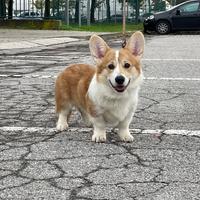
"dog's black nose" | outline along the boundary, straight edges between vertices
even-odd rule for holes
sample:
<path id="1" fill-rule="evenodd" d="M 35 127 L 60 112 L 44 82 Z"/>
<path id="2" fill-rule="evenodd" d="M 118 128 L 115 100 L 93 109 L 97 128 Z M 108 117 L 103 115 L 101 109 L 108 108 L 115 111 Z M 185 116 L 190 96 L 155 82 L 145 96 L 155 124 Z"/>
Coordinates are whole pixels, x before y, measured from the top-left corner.
<path id="1" fill-rule="evenodd" d="M 117 84 L 123 84 L 125 80 L 124 76 L 120 75 L 118 76 L 116 76 L 115 80 Z"/>

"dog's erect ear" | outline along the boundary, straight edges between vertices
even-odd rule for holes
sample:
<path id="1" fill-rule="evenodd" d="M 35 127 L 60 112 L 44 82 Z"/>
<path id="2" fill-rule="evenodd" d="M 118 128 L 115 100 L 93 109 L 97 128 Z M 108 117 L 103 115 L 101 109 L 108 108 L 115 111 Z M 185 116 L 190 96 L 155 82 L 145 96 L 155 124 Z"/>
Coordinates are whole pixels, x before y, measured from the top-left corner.
<path id="1" fill-rule="evenodd" d="M 89 42 L 89 46 L 91 54 L 93 57 L 95 61 L 95 62 L 100 63 L 102 59 L 105 55 L 109 48 L 109 47 L 104 40 L 100 37 L 94 34 L 93 34 L 90 39 Z"/>
<path id="2" fill-rule="evenodd" d="M 125 48 L 129 49 L 134 56 L 141 58 L 143 54 L 144 50 L 144 42 L 145 44 L 144 35 L 141 33 L 143 32 L 138 31 L 136 32 L 131 36 L 126 45 Z"/>

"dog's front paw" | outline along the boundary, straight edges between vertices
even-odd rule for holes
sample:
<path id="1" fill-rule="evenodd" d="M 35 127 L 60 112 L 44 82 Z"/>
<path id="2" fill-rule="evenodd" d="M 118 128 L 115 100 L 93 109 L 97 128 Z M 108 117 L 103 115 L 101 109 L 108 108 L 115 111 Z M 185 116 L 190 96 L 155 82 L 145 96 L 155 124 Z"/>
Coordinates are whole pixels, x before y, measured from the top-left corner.
<path id="1" fill-rule="evenodd" d="M 119 133 L 120 140 L 124 142 L 133 142 L 134 138 L 129 132 L 130 131 L 126 132 L 123 132 Z"/>
<path id="2" fill-rule="evenodd" d="M 58 122 L 56 128 L 58 131 L 63 131 L 67 129 L 68 127 L 68 123 L 66 122 L 61 122 L 63 123 Z"/>
<path id="3" fill-rule="evenodd" d="M 102 142 L 106 142 L 106 134 L 104 133 L 94 133 L 92 137 L 92 141 L 95 142 L 99 143 Z"/>

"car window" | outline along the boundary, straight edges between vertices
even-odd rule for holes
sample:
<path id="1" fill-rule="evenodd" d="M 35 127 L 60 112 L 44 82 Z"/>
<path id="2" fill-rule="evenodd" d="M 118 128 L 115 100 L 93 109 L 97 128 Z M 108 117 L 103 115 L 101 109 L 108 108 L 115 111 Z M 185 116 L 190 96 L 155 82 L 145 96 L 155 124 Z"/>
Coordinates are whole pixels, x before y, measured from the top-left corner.
<path id="1" fill-rule="evenodd" d="M 190 3 L 180 6 L 179 9 L 181 12 L 197 12 L 199 8 L 199 2 L 192 2 L 194 3 Z"/>
<path id="2" fill-rule="evenodd" d="M 29 14 L 30 13 L 26 12 L 25 11 L 24 16 L 29 16 Z"/>

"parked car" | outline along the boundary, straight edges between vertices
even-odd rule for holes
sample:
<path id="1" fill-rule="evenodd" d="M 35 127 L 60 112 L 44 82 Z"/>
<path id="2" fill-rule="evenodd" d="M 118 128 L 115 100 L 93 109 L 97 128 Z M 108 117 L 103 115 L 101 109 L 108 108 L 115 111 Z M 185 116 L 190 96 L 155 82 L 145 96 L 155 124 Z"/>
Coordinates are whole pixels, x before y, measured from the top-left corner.
<path id="1" fill-rule="evenodd" d="M 145 14 L 141 14 L 138 18 L 139 22 L 142 22 L 143 23 L 145 19 L 146 19 L 150 16 L 154 14 L 152 13 L 143 13 Z"/>
<path id="2" fill-rule="evenodd" d="M 63 20 L 64 22 L 65 18 L 65 13 L 66 15 L 65 11 L 61 11 L 57 12 L 56 10 L 56 12 L 49 14 L 51 15 L 50 18 L 54 19 Z M 70 12 L 69 13 L 69 20 L 72 21 L 72 16 Z"/>
<path id="3" fill-rule="evenodd" d="M 145 19 L 143 24 L 144 28 L 144 32 L 152 31 L 156 31 L 160 34 L 165 34 L 169 33 L 173 31 L 177 31 L 196 30 L 200 30 L 200 0 L 191 0 L 182 3 L 173 7 L 167 11 L 159 12 L 152 15 L 151 15 Z"/>
<path id="4" fill-rule="evenodd" d="M 29 11 L 25 11 L 20 13 L 17 15 L 18 16 L 14 18 L 18 19 L 24 19 L 37 18 L 41 18 L 41 14 L 39 12 Z"/>

